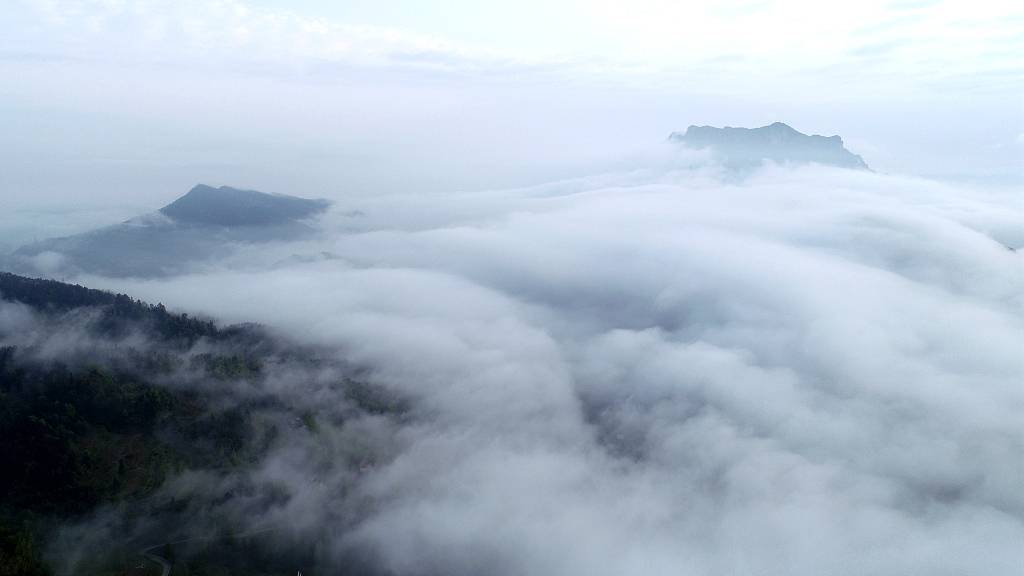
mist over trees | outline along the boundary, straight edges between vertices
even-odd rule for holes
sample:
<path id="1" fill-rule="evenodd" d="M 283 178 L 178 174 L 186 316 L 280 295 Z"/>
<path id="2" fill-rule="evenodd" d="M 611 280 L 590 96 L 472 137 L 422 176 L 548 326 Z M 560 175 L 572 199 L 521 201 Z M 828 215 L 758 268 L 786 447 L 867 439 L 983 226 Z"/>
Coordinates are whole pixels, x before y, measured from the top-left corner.
<path id="1" fill-rule="evenodd" d="M 219 327 L 213 321 L 170 312 L 161 304 L 150 305 L 126 296 L 53 281 L 1 273 L 0 278 L 0 314 L 21 317 L 13 323 L 4 322 L 0 337 L 0 460 L 14 464 L 0 479 L 2 531 L 0 536 L 5 574 L 40 574 L 72 572 L 121 573 L 133 571 L 149 542 L 165 543 L 148 552 L 174 556 L 175 573 L 224 570 L 271 574 L 302 569 L 313 574 L 326 555 L 314 542 L 293 542 L 280 527 L 260 520 L 276 503 L 294 496 L 289 490 L 248 478 L 289 435 L 315 446 L 348 422 L 364 417 L 395 418 L 409 410 L 404 399 L 353 378 L 358 371 L 318 357 L 315 351 L 295 346 L 255 325 Z M 334 380 L 325 384 L 342 403 L 327 408 L 293 402 L 265 388 L 267 379 L 310 377 L 315 372 Z M 366 466 L 376 455 L 357 446 L 353 438 L 348 461 L 332 461 L 339 454 L 321 446 L 332 458 L 327 467 Z M 206 477 L 205 485 L 174 491 L 167 483 L 186 477 Z M 258 509 L 251 512 L 226 511 L 242 500 Z M 312 471 L 300 464 L 291 473 L 302 476 Z"/>

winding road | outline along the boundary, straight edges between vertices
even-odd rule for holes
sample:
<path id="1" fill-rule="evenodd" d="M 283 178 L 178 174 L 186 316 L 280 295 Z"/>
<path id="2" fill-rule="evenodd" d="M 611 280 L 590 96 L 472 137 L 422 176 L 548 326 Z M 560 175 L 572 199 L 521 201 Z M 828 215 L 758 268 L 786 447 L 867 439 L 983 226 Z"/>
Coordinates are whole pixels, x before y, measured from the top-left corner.
<path id="1" fill-rule="evenodd" d="M 275 527 L 269 527 L 239 533 L 230 535 L 209 537 L 196 537 L 188 538 L 157 544 L 143 549 L 140 553 L 143 557 L 160 564 L 162 568 L 161 576 L 169 576 L 173 566 L 171 561 L 153 552 L 156 550 L 165 546 L 200 540 L 209 540 L 232 539 L 245 537 L 261 533 L 270 532 L 279 529 Z"/>
<path id="2" fill-rule="evenodd" d="M 162 568 L 161 576 L 169 576 L 170 572 L 172 568 L 172 564 L 166 559 L 151 552 L 150 551 L 165 545 L 163 544 L 159 544 L 145 549 L 141 552 L 142 556 L 160 564 Z"/>

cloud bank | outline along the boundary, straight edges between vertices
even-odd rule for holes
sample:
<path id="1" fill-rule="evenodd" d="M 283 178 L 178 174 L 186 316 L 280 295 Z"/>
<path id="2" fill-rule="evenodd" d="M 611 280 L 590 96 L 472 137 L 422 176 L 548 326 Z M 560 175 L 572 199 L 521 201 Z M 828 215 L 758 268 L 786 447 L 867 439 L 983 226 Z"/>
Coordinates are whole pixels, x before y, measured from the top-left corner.
<path id="1" fill-rule="evenodd" d="M 265 323 L 367 369 L 367 377 L 413 399 L 415 417 L 383 432 L 390 457 L 344 485 L 310 483 L 302 448 L 281 451 L 262 471 L 281 479 L 295 497 L 265 515 L 290 519 L 301 534 L 314 533 L 339 563 L 358 555 L 386 574 L 988 574 L 1016 574 L 1024 562 L 1024 423 L 1024 261 L 1021 254 L 1024 208 L 1018 195 L 957 187 L 916 179 L 820 168 L 767 167 L 743 182 L 722 183 L 711 170 L 646 170 L 487 193 L 365 198 L 339 203 L 317 240 L 240 249 L 231 260 L 167 280 L 79 279 L 187 310 Z"/>

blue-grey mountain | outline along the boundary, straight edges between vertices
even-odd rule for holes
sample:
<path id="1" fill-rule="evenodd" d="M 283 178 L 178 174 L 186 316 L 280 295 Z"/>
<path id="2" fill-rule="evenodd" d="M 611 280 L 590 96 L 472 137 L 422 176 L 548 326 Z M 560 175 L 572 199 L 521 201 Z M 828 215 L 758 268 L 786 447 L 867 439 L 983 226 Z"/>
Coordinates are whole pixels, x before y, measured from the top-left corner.
<path id="1" fill-rule="evenodd" d="M 228 227 L 277 225 L 313 216 L 325 210 L 329 204 L 326 200 L 302 198 L 280 194 L 269 194 L 251 190 L 243 190 L 224 186 L 214 188 L 200 183 L 177 200 L 160 209 L 161 213 L 179 223 Z"/>
<path id="2" fill-rule="evenodd" d="M 228 255 L 236 244 L 298 239 L 315 233 L 310 221 L 328 208 L 329 201 L 239 189 L 223 186 L 216 188 L 200 184 L 178 199 L 155 212 L 130 219 L 124 222 L 73 236 L 48 239 L 21 247 L 8 258 L 7 267 L 16 271 L 55 274 L 93 273 L 110 276 L 158 276 L 180 272 L 187 264 Z"/>
<path id="3" fill-rule="evenodd" d="M 770 125 L 757 128 L 690 126 L 685 133 L 672 133 L 668 139 L 695 149 L 706 149 L 729 170 L 747 171 L 758 167 L 767 161 L 785 164 L 818 164 L 851 169 L 870 170 L 864 159 L 846 149 L 840 136 L 805 135 L 780 121 Z"/>

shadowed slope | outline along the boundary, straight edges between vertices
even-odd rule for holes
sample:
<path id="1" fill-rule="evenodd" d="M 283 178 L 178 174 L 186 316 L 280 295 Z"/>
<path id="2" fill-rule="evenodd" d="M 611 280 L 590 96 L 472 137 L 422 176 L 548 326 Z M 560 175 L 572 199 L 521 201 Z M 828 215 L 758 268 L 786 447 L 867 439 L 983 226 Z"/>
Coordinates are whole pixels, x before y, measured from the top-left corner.
<path id="1" fill-rule="evenodd" d="M 121 223 L 76 235 L 45 240 L 21 247 L 13 253 L 7 266 L 18 272 L 50 274 L 73 274 L 82 272 L 113 276 L 158 276 L 178 273 L 188 264 L 225 256 L 231 252 L 235 244 L 297 239 L 311 235 L 316 230 L 305 221 L 323 213 L 330 206 L 328 201 L 224 187 L 215 188 L 200 184 L 178 199 L 157 211 Z"/>
<path id="2" fill-rule="evenodd" d="M 180 223 L 222 226 L 259 226 L 281 223 L 313 216 L 322 212 L 329 206 L 329 202 L 321 199 L 308 199 L 291 196 L 238 189 L 226 186 L 215 188 L 200 183 L 192 188 L 188 193 L 160 209 L 161 213 Z"/>

